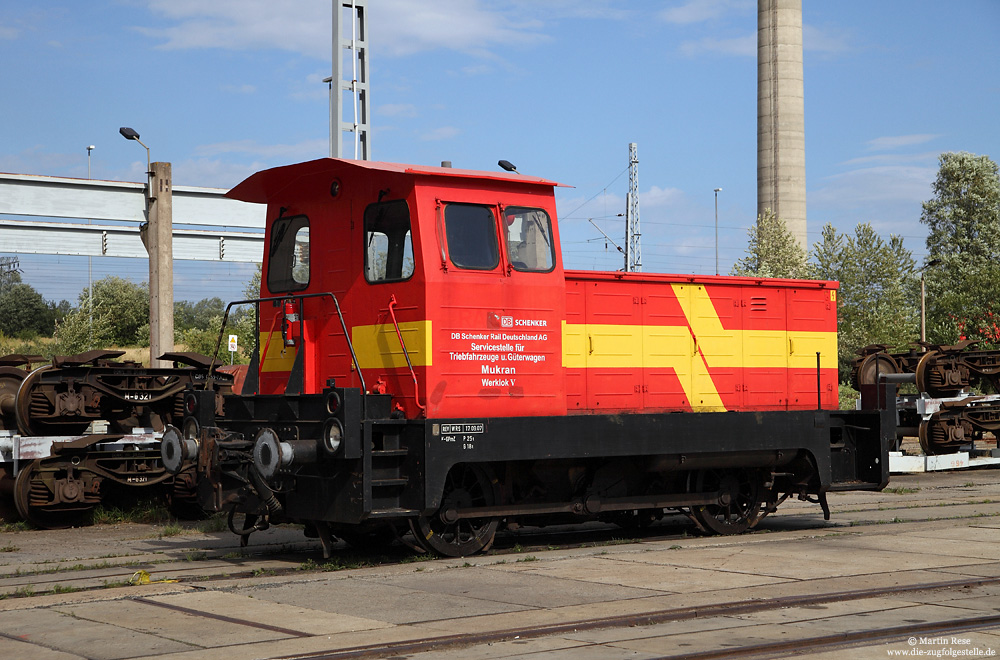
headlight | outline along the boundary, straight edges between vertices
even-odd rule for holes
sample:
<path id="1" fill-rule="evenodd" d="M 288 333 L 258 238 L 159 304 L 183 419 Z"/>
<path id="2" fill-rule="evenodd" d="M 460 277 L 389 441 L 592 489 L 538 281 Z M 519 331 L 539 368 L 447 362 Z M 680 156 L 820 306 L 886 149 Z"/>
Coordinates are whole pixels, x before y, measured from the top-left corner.
<path id="1" fill-rule="evenodd" d="M 326 424 L 324 428 L 323 439 L 324 447 L 329 454 L 333 454 L 337 453 L 341 446 L 343 440 L 344 434 L 343 426 L 339 420 L 335 418 L 331 418 Z"/>

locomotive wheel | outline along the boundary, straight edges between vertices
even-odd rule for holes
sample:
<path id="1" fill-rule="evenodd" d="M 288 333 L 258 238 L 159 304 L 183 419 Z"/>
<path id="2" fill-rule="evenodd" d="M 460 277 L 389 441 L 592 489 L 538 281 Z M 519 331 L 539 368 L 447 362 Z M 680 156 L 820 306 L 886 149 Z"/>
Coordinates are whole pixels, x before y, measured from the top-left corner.
<path id="1" fill-rule="evenodd" d="M 891 374 L 900 373 L 900 366 L 892 357 L 885 353 L 874 353 L 864 358 L 856 368 L 853 375 L 855 388 L 859 390 L 861 385 L 870 385 L 877 384 L 877 378 L 879 374 Z"/>
<path id="2" fill-rule="evenodd" d="M 54 423 L 36 420 L 32 420 L 32 392 L 38 384 L 45 372 L 54 369 L 50 364 L 34 370 L 26 376 L 19 388 L 15 405 L 17 426 L 21 434 L 27 436 L 56 435 L 80 435 L 84 433 L 90 424 L 90 420 L 65 423 Z"/>
<path id="3" fill-rule="evenodd" d="M 950 440 L 949 428 L 947 424 L 933 416 L 932 419 L 921 421 L 918 428 L 918 438 L 920 446 L 925 455 L 929 456 L 953 453 L 959 450 L 961 443 L 956 443 Z M 970 437 L 968 443 L 973 442 Z"/>
<path id="4" fill-rule="evenodd" d="M 915 371 L 917 388 L 919 392 L 925 392 L 932 396 L 939 397 L 955 396 L 962 391 L 964 385 L 946 385 L 943 381 L 942 375 L 934 369 L 934 363 L 944 355 L 940 350 L 930 350 L 920 358 Z"/>
<path id="5" fill-rule="evenodd" d="M 724 535 L 739 534 L 756 525 L 763 516 L 762 504 L 765 498 L 764 475 L 761 470 L 743 468 L 739 469 L 702 469 L 693 476 L 693 488 L 691 492 L 710 492 L 719 491 L 722 495 L 723 503 L 691 507 L 691 513 L 696 523 L 706 532 Z"/>
<path id="6" fill-rule="evenodd" d="M 921 421 L 918 430 L 918 436 L 919 444 L 924 454 L 929 456 L 937 453 L 931 445 L 930 436 L 929 423 L 926 421 Z"/>
<path id="7" fill-rule="evenodd" d="M 85 521 L 94 505 L 79 503 L 57 503 L 52 501 L 53 495 L 42 479 L 37 459 L 20 470 L 14 485 L 14 502 L 18 512 L 22 518 L 37 527 L 44 529 L 62 529 L 79 525 Z"/>
<path id="8" fill-rule="evenodd" d="M 0 367 L 0 430 L 17 430 L 16 405 L 17 392 L 22 382 L 27 375 L 26 371 L 13 367 Z"/>
<path id="9" fill-rule="evenodd" d="M 460 518 L 451 522 L 446 520 L 447 511 L 495 505 L 499 498 L 498 481 L 481 466 L 468 464 L 455 466 L 447 475 L 440 509 L 435 514 L 410 520 L 410 527 L 419 544 L 428 551 L 449 557 L 463 557 L 488 550 L 492 545 L 499 522 L 498 517 L 480 518 Z"/>

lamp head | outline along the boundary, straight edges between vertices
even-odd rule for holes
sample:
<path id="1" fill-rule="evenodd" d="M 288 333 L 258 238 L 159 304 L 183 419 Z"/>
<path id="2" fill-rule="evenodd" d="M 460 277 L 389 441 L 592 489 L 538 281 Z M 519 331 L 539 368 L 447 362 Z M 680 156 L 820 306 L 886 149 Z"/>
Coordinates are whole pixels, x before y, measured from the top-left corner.
<path id="1" fill-rule="evenodd" d="M 715 191 L 713 192 L 717 193 L 723 190 L 721 189 L 723 188 L 717 188 L 713 190 Z"/>
<path id="2" fill-rule="evenodd" d="M 139 140 L 140 136 L 134 129 L 127 127 L 121 127 L 119 130 L 120 134 L 125 138 L 129 140 Z"/>
<path id="3" fill-rule="evenodd" d="M 510 162 L 506 160 L 499 160 L 498 165 L 506 171 L 517 172 L 517 168 Z"/>

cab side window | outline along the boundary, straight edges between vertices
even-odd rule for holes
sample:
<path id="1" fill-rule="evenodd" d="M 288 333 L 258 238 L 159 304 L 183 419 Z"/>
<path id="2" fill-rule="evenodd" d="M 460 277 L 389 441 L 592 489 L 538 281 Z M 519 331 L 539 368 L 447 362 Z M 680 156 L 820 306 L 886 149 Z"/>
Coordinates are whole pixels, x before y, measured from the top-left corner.
<path id="1" fill-rule="evenodd" d="M 449 256 L 453 264 L 461 269 L 494 270 L 499 264 L 498 241 L 494 214 L 491 207 L 467 204 L 447 204 L 444 211 L 445 230 Z"/>
<path id="2" fill-rule="evenodd" d="M 520 207 L 505 207 L 504 212 L 504 225 L 506 232 L 508 255 L 511 265 L 515 270 L 533 272 L 546 272 L 553 270 L 555 257 L 552 236 L 552 226 L 550 217 L 544 210 Z"/>
<path id="3" fill-rule="evenodd" d="M 367 282 L 374 283 L 406 280 L 411 277 L 414 271 L 414 262 L 409 207 L 403 199 L 369 205 L 366 209 L 364 216 L 365 240 L 365 274 Z"/>
<path id="4" fill-rule="evenodd" d="M 278 218 L 274 223 L 271 230 L 267 279 L 268 290 L 272 292 L 282 292 L 302 290 L 308 287 L 310 279 L 310 259 L 309 222 L 305 215 Z"/>

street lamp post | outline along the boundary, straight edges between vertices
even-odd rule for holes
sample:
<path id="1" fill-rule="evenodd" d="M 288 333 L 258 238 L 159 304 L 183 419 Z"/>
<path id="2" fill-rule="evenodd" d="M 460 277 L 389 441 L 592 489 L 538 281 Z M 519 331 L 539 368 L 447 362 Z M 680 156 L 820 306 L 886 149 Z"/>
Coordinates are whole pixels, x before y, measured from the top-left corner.
<path id="1" fill-rule="evenodd" d="M 137 142 L 147 150 L 147 181 L 145 187 L 146 221 L 140 228 L 140 236 L 149 256 L 150 324 L 150 367 L 170 367 L 170 361 L 158 359 L 161 355 L 173 351 L 173 284 L 172 215 L 172 185 L 171 164 L 167 162 L 150 163 L 149 148 L 141 142 L 137 131 L 123 126 L 119 132 L 125 139 Z"/>
<path id="2" fill-rule="evenodd" d="M 715 197 L 715 274 L 719 276 L 718 240 L 718 193 L 723 190 L 721 188 L 714 189 Z"/>
<path id="3" fill-rule="evenodd" d="M 921 307 L 920 320 L 920 338 L 921 342 L 926 342 L 926 302 L 925 279 L 925 272 L 927 268 L 935 267 L 942 262 L 938 259 L 933 259 L 927 263 L 924 267 L 920 269 L 920 283 L 921 287 L 920 298 Z"/>
<path id="4" fill-rule="evenodd" d="M 150 151 L 148 146 L 141 142 L 139 134 L 134 129 L 127 127 L 120 127 L 119 133 L 128 140 L 133 140 L 137 142 L 146 149 L 147 155 L 147 179 L 150 171 Z"/>

